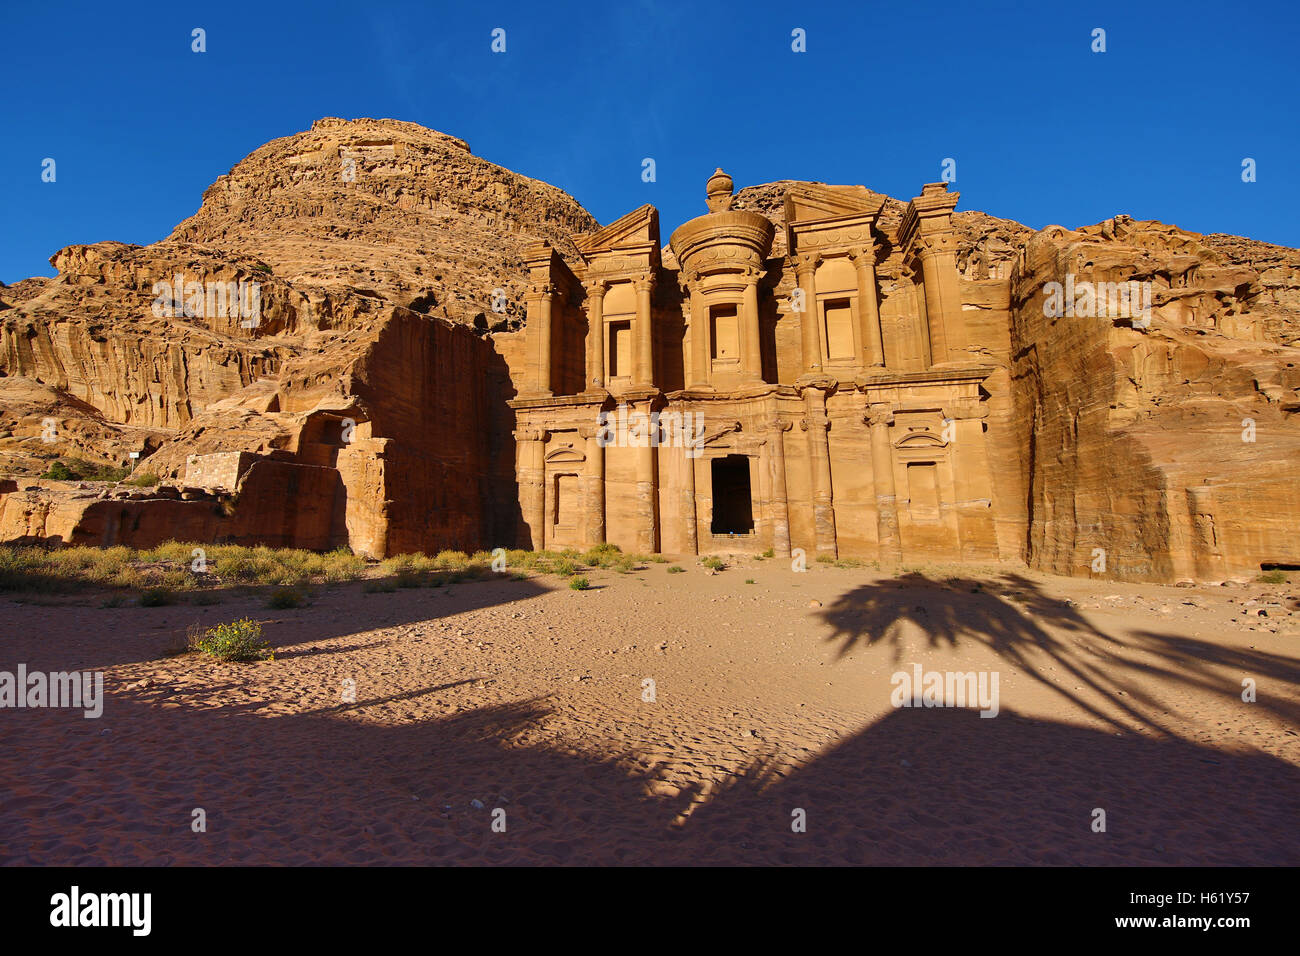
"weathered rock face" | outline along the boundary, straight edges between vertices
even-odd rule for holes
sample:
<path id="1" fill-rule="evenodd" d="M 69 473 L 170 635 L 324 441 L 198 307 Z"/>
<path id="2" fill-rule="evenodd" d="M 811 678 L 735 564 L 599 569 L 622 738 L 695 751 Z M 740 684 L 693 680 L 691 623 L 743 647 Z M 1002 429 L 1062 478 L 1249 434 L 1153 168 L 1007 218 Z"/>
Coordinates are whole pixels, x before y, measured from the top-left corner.
<path id="1" fill-rule="evenodd" d="M 1300 563 L 1300 475 L 1300 351 L 1294 347 L 1300 322 L 1294 307 L 1300 284 L 1300 252 L 1228 237 L 1204 237 L 1158 223 L 1119 219 L 1073 232 L 1051 226 L 1028 241 L 1012 279 L 1016 390 L 1025 454 L 1018 459 L 1029 496 L 1028 556 L 1036 565 L 1055 572 L 1159 580 L 1214 580 L 1257 572 L 1262 563 Z M 1080 291 L 1074 312 L 1090 312 L 1084 291 L 1105 283 L 1150 282 L 1149 325 L 1131 315 L 1061 314 L 1047 302 L 1048 283 L 1060 283 L 1066 299 L 1066 281 Z"/>
<path id="2" fill-rule="evenodd" d="M 19 479 L 0 488 L 0 539 L 147 544 L 175 537 L 354 549 L 371 555 L 505 545 L 525 538 L 516 473 L 515 410 L 522 370 L 536 360 L 523 325 L 528 302 L 546 294 L 528 257 L 541 241 L 582 281 L 590 278 L 571 236 L 597 232 L 599 225 L 564 192 L 480 160 L 455 138 L 395 120 L 326 120 L 255 151 L 206 191 L 201 208 L 163 241 L 143 248 L 112 242 L 67 247 L 52 258 L 59 276 L 0 286 L 0 472 Z M 1229 236 L 1202 236 L 1157 223 L 1118 219 L 1073 231 L 1052 227 L 1040 232 L 977 212 L 955 212 L 950 223 L 961 331 L 949 360 L 983 367 L 984 443 L 992 481 L 992 531 L 980 531 L 980 555 L 1018 558 L 1059 573 L 1169 580 L 1216 580 L 1258 572 L 1261 562 L 1300 563 L 1300 418 L 1300 252 Z M 859 189 L 856 200 L 874 206 L 879 317 L 889 369 L 925 369 L 917 279 L 899 246 L 908 204 Z M 785 223 L 787 194 L 809 184 L 781 182 L 742 189 L 730 207 L 772 222 L 760 319 L 775 338 L 761 374 L 774 383 L 799 377 L 800 323 L 782 305 L 798 286 Z M 1122 316 L 1053 315 L 1047 289 L 1067 283 L 1151 282 L 1150 324 Z M 853 452 L 831 462 L 844 542 L 866 554 L 878 546 L 873 497 Z M 33 480 L 56 456 L 125 465 L 131 452 L 163 486 L 118 492 Z M 557 386 L 582 380 L 589 300 L 579 285 L 555 314 L 564 331 L 554 363 Z M 659 357 L 682 349 L 684 299 L 666 279 L 652 293 Z M 844 395 L 830 393 L 825 412 L 843 429 L 867 427 Z M 826 534 L 820 518 L 795 508 L 787 518 L 793 534 Z M 790 492 L 813 494 L 796 456 L 791 461 Z M 653 254 L 670 280 L 681 267 L 667 246 Z M 613 457 L 609 481 L 641 482 Z"/>

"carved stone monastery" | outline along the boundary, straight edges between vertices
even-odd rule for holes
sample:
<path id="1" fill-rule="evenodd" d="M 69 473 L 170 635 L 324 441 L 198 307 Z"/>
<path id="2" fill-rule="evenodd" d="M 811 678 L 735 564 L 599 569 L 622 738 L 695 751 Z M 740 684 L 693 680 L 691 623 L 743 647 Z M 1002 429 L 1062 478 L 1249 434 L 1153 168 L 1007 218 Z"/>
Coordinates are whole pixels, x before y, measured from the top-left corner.
<path id="1" fill-rule="evenodd" d="M 708 213 L 680 226 L 669 239 L 676 269 L 662 263 L 657 211 L 647 204 L 597 232 L 574 237 L 584 270 L 581 282 L 548 244 L 530 249 L 527 340 L 514 401 L 520 509 L 532 548 L 584 546 L 609 541 L 639 552 L 698 553 L 802 549 L 809 555 L 996 560 L 1000 555 L 986 425 L 990 395 L 983 387 L 993 370 L 967 345 L 981 330 L 967 328 L 951 218 L 958 196 L 934 183 L 908 204 L 897 236 L 879 237 L 875 226 L 883 201 L 861 188 L 803 185 L 786 192 L 785 256 L 771 259 L 774 224 L 758 212 L 733 209 L 733 181 L 719 169 L 707 182 Z M 893 278 L 882 297 L 877 266 L 894 261 Z"/>

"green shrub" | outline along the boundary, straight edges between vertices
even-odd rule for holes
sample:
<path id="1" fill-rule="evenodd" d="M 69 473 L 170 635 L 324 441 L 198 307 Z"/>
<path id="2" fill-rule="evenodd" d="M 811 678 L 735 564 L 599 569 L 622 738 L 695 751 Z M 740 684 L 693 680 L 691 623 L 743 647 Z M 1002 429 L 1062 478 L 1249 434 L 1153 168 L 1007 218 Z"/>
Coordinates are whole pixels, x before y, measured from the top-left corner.
<path id="1" fill-rule="evenodd" d="M 115 482 L 120 481 L 130 474 L 131 469 L 95 463 L 75 458 L 66 458 L 52 462 L 46 473 L 39 477 L 60 480 L 95 481 Z"/>
<path id="2" fill-rule="evenodd" d="M 766 559 L 770 559 L 774 557 L 774 548 L 767 548 L 760 556 L 761 558 Z"/>
<path id="3" fill-rule="evenodd" d="M 667 573 L 672 574 L 685 573 L 685 569 L 677 565 L 673 565 L 667 568 Z"/>
<path id="4" fill-rule="evenodd" d="M 572 557 L 580 557 L 584 564 L 592 567 L 605 568 L 613 566 L 618 560 L 622 553 L 618 545 L 606 542 L 589 548 L 585 553 L 579 555 L 575 551 Z"/>
<path id="5" fill-rule="evenodd" d="M 456 551 L 446 550 L 439 553 L 434 560 L 434 566 L 438 568 L 447 569 L 462 569 L 470 563 L 470 558 L 464 551 Z"/>
<path id="6" fill-rule="evenodd" d="M 751 578 L 745 580 L 746 585 L 747 584 L 754 584 L 755 580 Z"/>
<path id="7" fill-rule="evenodd" d="M 193 643 L 195 648 L 219 660 L 245 662 L 273 658 L 268 645 L 261 637 L 262 632 L 260 623 L 245 618 L 231 623 L 223 623 L 207 630 Z"/>
<path id="8" fill-rule="evenodd" d="M 286 609 L 302 607 L 306 602 L 306 598 L 303 592 L 296 588 L 280 588 L 271 594 L 266 605 L 274 609 Z"/>
<path id="9" fill-rule="evenodd" d="M 569 558 L 565 557 L 556 561 L 552 567 L 553 573 L 565 577 L 570 577 L 576 574 L 578 570 L 577 564 Z"/>
<path id="10" fill-rule="evenodd" d="M 704 567 L 712 570 L 719 571 L 725 568 L 725 563 L 718 556 L 708 556 L 700 562 Z"/>
<path id="11" fill-rule="evenodd" d="M 390 579 L 372 579 L 364 582 L 362 588 L 362 593 L 394 593 L 397 589 L 396 584 Z"/>
<path id="12" fill-rule="evenodd" d="M 570 578 L 569 583 L 569 587 L 574 590 L 583 590 L 588 589 L 590 585 L 588 579 L 584 576 L 579 575 Z"/>
<path id="13" fill-rule="evenodd" d="M 160 481 L 157 475 L 150 473 L 143 473 L 136 476 L 126 478 L 121 481 L 124 484 L 141 487 L 153 487 L 158 485 Z"/>
<path id="14" fill-rule="evenodd" d="M 366 567 L 366 559 L 353 554 L 348 548 L 339 548 L 329 554 L 318 556 L 318 567 L 325 580 L 329 582 L 340 582 L 354 580 L 361 576 Z"/>
<path id="15" fill-rule="evenodd" d="M 139 601 L 140 606 L 145 607 L 155 607 L 168 605 L 173 603 L 171 593 L 167 590 L 163 588 L 154 588 L 144 591 L 141 595 Z"/>
<path id="16" fill-rule="evenodd" d="M 830 555 L 826 554 L 818 554 L 815 559 L 817 562 L 825 564 L 830 564 L 834 563 L 836 559 Z"/>
<path id="17" fill-rule="evenodd" d="M 1287 582 L 1287 575 L 1284 571 L 1275 569 L 1260 574 L 1257 579 L 1260 583 L 1273 584 L 1282 584 Z"/>
<path id="18" fill-rule="evenodd" d="M 49 467 L 45 473 L 39 476 L 44 479 L 61 480 L 76 480 L 80 477 L 74 473 L 63 461 L 55 460 Z"/>

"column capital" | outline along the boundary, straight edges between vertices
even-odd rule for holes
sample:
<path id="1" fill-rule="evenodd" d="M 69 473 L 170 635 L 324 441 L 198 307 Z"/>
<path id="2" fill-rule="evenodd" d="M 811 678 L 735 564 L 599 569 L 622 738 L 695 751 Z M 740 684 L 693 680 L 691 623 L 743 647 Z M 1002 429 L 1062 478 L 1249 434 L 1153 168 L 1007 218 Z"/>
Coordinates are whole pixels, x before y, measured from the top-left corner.
<path id="1" fill-rule="evenodd" d="M 653 291 L 655 284 L 655 277 L 653 273 L 647 273 L 638 277 L 633 280 L 634 287 L 637 292 L 642 292 Z"/>
<path id="2" fill-rule="evenodd" d="M 866 244 L 849 248 L 849 256 L 854 265 L 859 268 L 875 266 L 879 244 L 875 239 L 871 237 Z"/>
<path id="3" fill-rule="evenodd" d="M 811 253 L 800 253 L 793 256 L 797 275 L 803 275 L 809 272 L 815 271 L 822 261 L 822 254 L 813 252 Z"/>
<path id="4" fill-rule="evenodd" d="M 535 283 L 530 285 L 528 293 L 528 298 L 540 298 L 553 296 L 557 291 L 557 287 L 552 283 L 547 282 L 545 283 Z"/>
<path id="5" fill-rule="evenodd" d="M 868 406 L 863 417 L 863 422 L 871 426 L 891 426 L 894 422 L 894 406 L 887 403 L 876 403 Z"/>
<path id="6" fill-rule="evenodd" d="M 824 415 L 806 416 L 799 420 L 799 425 L 801 430 L 806 432 L 813 431 L 820 429 L 824 431 L 828 431 L 831 424 L 830 419 Z"/>
<path id="7" fill-rule="evenodd" d="M 932 233 L 917 232 L 912 238 L 911 251 L 918 255 L 927 256 L 945 252 L 955 252 L 956 237 L 953 232 L 945 230 L 940 232 Z"/>
<path id="8" fill-rule="evenodd" d="M 791 430 L 793 426 L 793 422 L 780 419 L 774 419 L 761 424 L 759 431 L 771 434 L 779 434 Z"/>
<path id="9" fill-rule="evenodd" d="M 513 431 L 512 434 L 516 441 L 546 441 L 549 437 L 549 433 L 546 429 L 539 427 L 521 427 Z"/>
<path id="10" fill-rule="evenodd" d="M 610 284 L 608 280 L 601 278 L 589 279 L 583 282 L 584 289 L 589 297 L 594 297 L 598 298 L 603 297 L 608 290 Z"/>

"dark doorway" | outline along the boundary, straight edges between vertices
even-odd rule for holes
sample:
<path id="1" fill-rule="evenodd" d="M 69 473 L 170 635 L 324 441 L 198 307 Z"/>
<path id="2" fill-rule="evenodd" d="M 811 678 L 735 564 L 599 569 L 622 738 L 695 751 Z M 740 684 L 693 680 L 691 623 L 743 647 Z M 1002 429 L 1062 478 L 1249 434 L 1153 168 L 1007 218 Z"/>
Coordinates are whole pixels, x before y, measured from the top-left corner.
<path id="1" fill-rule="evenodd" d="M 749 458 L 741 455 L 731 455 L 712 460 L 712 478 L 713 512 L 711 530 L 713 534 L 750 534 L 754 527 L 751 500 Z"/>

